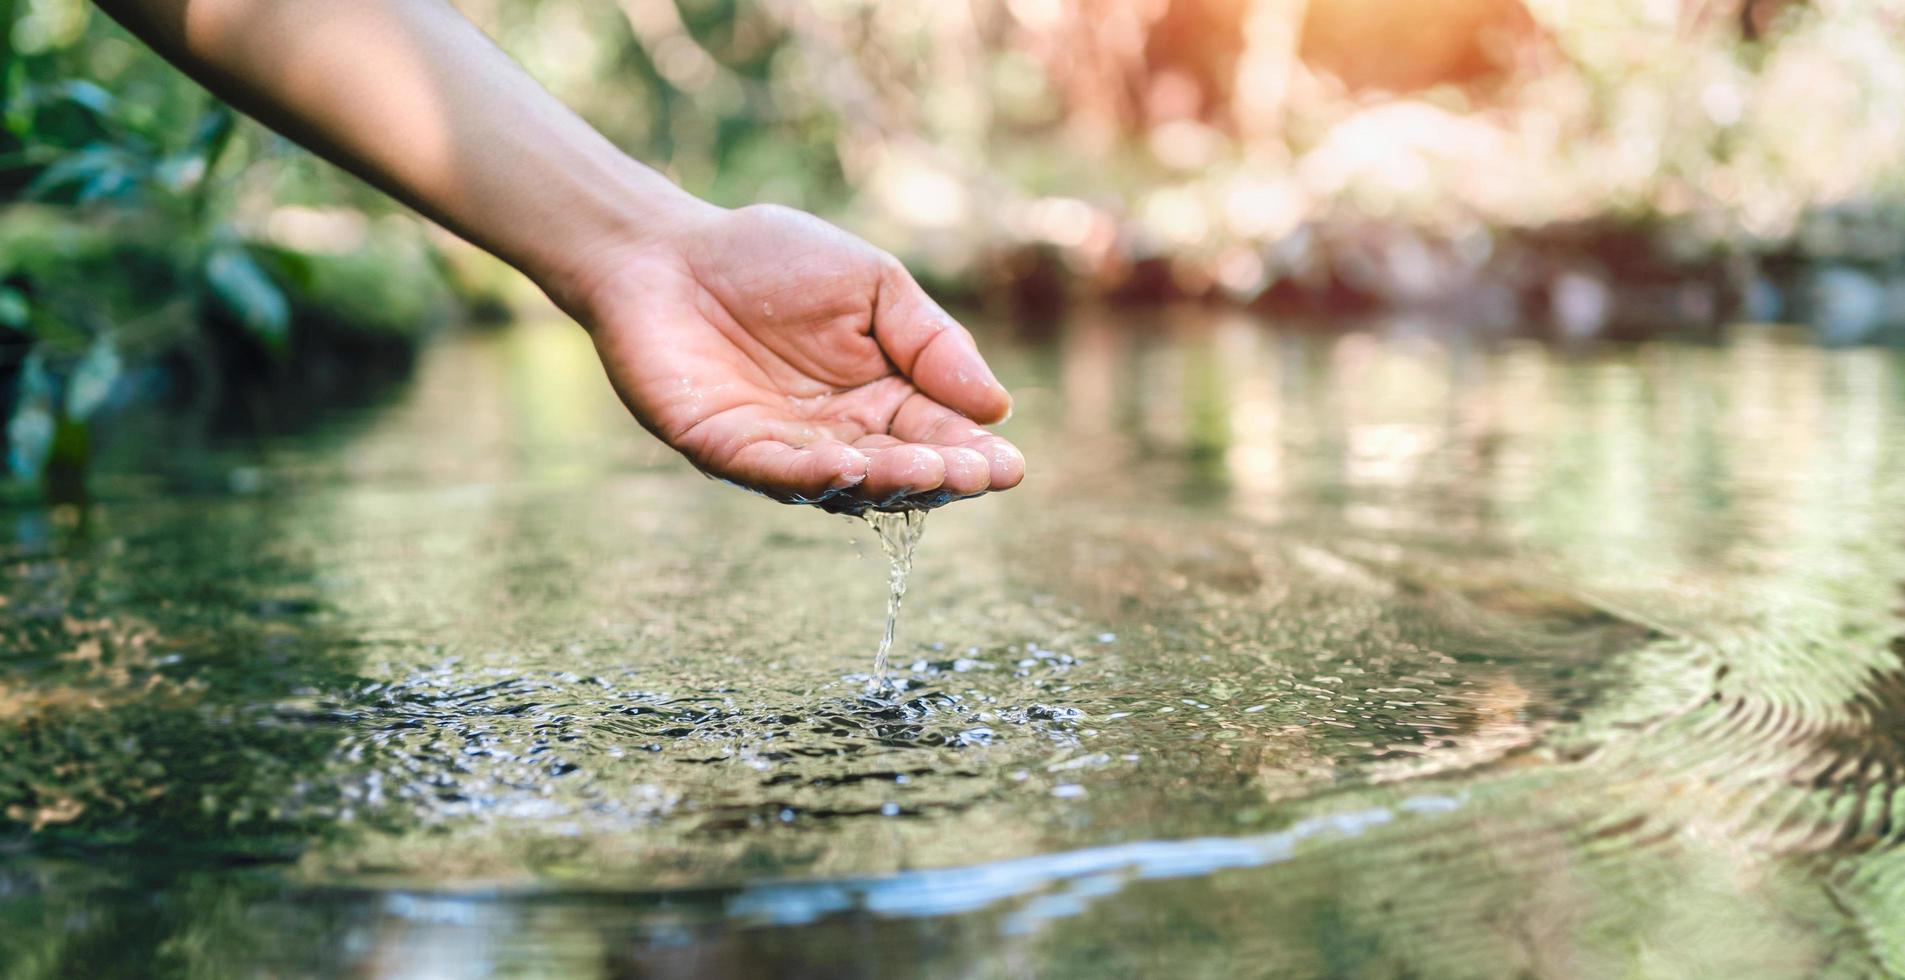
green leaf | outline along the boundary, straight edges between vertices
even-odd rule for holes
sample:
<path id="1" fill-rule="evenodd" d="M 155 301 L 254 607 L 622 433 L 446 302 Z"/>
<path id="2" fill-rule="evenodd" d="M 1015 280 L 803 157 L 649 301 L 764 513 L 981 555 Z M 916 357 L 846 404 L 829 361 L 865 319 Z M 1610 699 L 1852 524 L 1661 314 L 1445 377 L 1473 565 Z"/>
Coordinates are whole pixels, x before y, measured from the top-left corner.
<path id="1" fill-rule="evenodd" d="M 56 424 L 48 401 L 35 399 L 22 401 L 16 408 L 7 425 L 9 470 L 16 476 L 25 479 L 35 479 L 42 473 L 51 450 L 56 428 Z"/>
<path id="2" fill-rule="evenodd" d="M 205 276 L 217 300 L 243 324 L 248 331 L 274 348 L 282 348 L 288 337 L 290 321 L 289 302 L 281 289 L 242 247 L 226 246 L 215 250 L 206 264 Z"/>
<path id="3" fill-rule="evenodd" d="M 53 88 L 53 93 L 56 97 L 80 106 L 100 116 L 110 115 L 115 102 L 114 96 L 98 84 L 82 79 L 67 79 Z"/>
<path id="4" fill-rule="evenodd" d="M 0 285 L 0 326 L 16 329 L 24 329 L 31 315 L 31 307 L 25 295 L 17 289 L 9 286 Z"/>
<path id="5" fill-rule="evenodd" d="M 277 280 L 285 284 L 294 294 L 311 291 L 316 283 L 317 275 L 314 261 L 310 255 L 285 248 L 271 248 L 266 250 L 260 258 Z"/>
<path id="6" fill-rule="evenodd" d="M 109 337 L 97 338 L 77 365 L 68 379 L 66 391 L 66 413 L 71 419 L 82 420 L 89 418 L 110 396 L 113 384 L 121 374 L 122 362 L 119 353 Z"/>
<path id="7" fill-rule="evenodd" d="M 110 146 L 95 145 L 61 157 L 41 171 L 22 191 L 22 196 L 28 199 L 40 199 L 64 187 L 78 185 L 85 192 L 93 187 L 117 183 L 116 178 L 130 179 L 126 174 L 128 162 L 118 150 Z"/>
<path id="8" fill-rule="evenodd" d="M 28 95 L 27 73 L 24 59 L 14 59 L 7 65 L 5 87 L 6 98 L 4 110 L 7 131 L 17 139 L 27 136 L 32 128 L 32 108 Z"/>
<path id="9" fill-rule="evenodd" d="M 102 171 L 96 174 L 81 187 L 75 198 L 76 204 L 83 205 L 122 196 L 136 187 L 136 181 L 130 173 L 118 169 Z"/>
<path id="10" fill-rule="evenodd" d="M 208 169 L 215 164 L 230 141 L 236 127 L 236 114 L 230 107 L 216 102 L 206 113 L 201 116 L 190 145 L 206 159 Z"/>
<path id="11" fill-rule="evenodd" d="M 24 399 L 44 399 L 50 402 L 54 393 L 57 389 L 57 384 L 51 372 L 47 369 L 45 350 L 44 346 L 36 346 L 24 362 L 19 382 L 20 397 Z"/>
<path id="12" fill-rule="evenodd" d="M 158 165 L 158 178 L 175 192 L 183 192 L 195 186 L 200 190 L 194 202 L 194 211 L 201 216 L 209 203 L 207 196 L 211 190 L 209 178 L 229 144 L 236 127 L 236 114 L 229 107 L 215 103 L 212 108 L 200 116 L 193 137 L 184 150 Z"/>
<path id="13" fill-rule="evenodd" d="M 156 182 L 172 193 L 182 193 L 202 181 L 207 171 L 206 159 L 195 151 L 166 156 L 154 165 L 152 175 Z"/>
<path id="14" fill-rule="evenodd" d="M 7 426 L 9 470 L 16 476 L 28 479 L 36 478 L 43 472 L 51 451 L 57 427 L 53 409 L 53 380 L 46 370 L 41 353 L 37 350 L 28 356 L 20 380 L 18 399 Z"/>

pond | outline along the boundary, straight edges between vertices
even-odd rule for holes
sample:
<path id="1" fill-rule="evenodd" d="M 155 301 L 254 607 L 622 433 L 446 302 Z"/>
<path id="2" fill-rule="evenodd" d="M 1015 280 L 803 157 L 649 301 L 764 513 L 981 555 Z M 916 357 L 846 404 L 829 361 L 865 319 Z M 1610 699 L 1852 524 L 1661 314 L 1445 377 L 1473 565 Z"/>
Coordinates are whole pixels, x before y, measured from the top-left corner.
<path id="1" fill-rule="evenodd" d="M 1351 976 L 1860 975 L 1905 968 L 1904 667 L 1899 660 L 1905 553 L 1905 362 L 1887 350 L 1824 350 L 1769 328 L 1737 328 L 1718 346 L 1666 343 L 1572 351 L 1403 323 L 1346 332 L 1285 331 L 1235 313 L 1168 310 L 981 330 L 1019 409 L 1005 428 L 1031 461 L 1023 487 L 935 511 L 924 528 L 892 658 L 897 695 L 866 690 L 886 611 L 887 562 L 864 522 L 768 502 L 703 479 L 627 421 L 578 330 L 547 322 L 446 338 L 398 394 L 293 435 L 250 439 L 195 462 L 106 473 L 91 504 L 0 512 L 0 971 L 10 976 Z"/>

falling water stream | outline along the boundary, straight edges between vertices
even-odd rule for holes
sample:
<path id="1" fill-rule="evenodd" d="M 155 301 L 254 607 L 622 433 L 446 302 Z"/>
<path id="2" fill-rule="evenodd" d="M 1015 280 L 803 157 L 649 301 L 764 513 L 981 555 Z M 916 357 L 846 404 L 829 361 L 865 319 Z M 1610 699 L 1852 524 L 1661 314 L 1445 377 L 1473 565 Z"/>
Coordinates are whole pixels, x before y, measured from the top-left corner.
<path id="1" fill-rule="evenodd" d="M 873 682 L 877 685 L 885 685 L 888 662 L 896 631 L 898 616 L 907 588 L 915 550 L 922 534 L 926 512 L 921 509 L 895 512 L 867 511 L 864 518 L 875 531 L 889 562 L 889 593 L 884 631 L 874 661 Z"/>

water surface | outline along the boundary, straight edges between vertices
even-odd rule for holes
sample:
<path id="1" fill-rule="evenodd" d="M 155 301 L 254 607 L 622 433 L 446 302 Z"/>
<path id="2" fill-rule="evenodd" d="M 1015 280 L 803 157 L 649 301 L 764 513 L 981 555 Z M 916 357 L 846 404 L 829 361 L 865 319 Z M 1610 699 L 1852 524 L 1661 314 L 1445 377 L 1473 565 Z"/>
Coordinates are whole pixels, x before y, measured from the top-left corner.
<path id="1" fill-rule="evenodd" d="M 1006 430 L 1031 460 L 1024 487 L 938 511 L 917 556 L 887 692 L 867 690 L 890 590 L 886 555 L 863 522 L 772 504 L 702 479 L 626 421 L 578 332 L 545 323 L 443 342 L 398 396 L 295 436 L 245 440 L 205 461 L 119 467 L 91 505 L 0 513 L 0 961 L 9 976 L 59 977 L 167 970 L 186 975 L 1021 976 L 1872 974 L 1905 967 L 1900 621 L 1905 565 L 1905 371 L 1889 351 L 1824 351 L 1766 329 L 1739 329 L 1722 346 L 1652 345 L 1569 352 L 1405 325 L 1321 336 L 1207 311 L 1068 321 L 1048 341 L 988 344 L 1019 406 Z"/>

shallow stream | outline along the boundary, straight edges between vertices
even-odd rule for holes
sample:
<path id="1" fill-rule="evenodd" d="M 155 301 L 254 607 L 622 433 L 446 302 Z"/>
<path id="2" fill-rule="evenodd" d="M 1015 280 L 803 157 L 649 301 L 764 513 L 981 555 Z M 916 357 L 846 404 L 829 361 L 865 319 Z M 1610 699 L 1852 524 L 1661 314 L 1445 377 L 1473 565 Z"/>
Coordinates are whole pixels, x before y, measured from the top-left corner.
<path id="1" fill-rule="evenodd" d="M 885 691 L 868 691 L 889 596 L 888 559 L 864 522 L 766 502 L 702 479 L 626 420 L 578 331 L 543 323 L 445 340 L 395 398 L 292 437 L 247 440 L 199 462 L 109 472 L 92 506 L 0 511 L 0 975 L 44 978 L 169 972 L 195 976 L 1357 976 L 1860 975 L 1905 969 L 1905 667 L 1899 656 L 1905 539 L 1905 362 L 1889 351 L 1826 351 L 1766 330 L 1740 329 L 1722 346 L 1662 344 L 1573 352 L 1406 326 L 1325 336 L 1196 311 L 1072 319 L 1039 342 L 987 341 L 1019 408 L 1006 430 L 1031 461 L 1024 487 L 939 510 L 918 553 Z"/>

